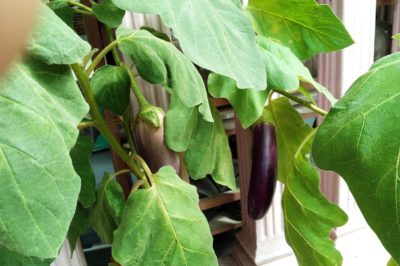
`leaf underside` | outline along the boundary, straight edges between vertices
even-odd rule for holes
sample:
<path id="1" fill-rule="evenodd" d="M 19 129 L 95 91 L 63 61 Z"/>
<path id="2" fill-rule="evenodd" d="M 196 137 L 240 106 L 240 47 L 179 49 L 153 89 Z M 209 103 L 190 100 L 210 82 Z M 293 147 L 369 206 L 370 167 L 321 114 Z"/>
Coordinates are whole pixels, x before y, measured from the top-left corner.
<path id="1" fill-rule="evenodd" d="M 400 182 L 399 174 L 400 160 L 400 137 L 398 133 L 400 129 L 400 116 L 398 109 L 400 102 L 400 52 L 383 58 L 375 63 L 368 72 L 359 78 L 351 87 L 346 94 L 330 111 L 317 133 L 313 148 L 313 156 L 318 166 L 324 169 L 335 171 L 345 179 L 362 212 L 368 223 L 377 235 L 384 246 L 396 261 L 400 263 L 400 193 L 398 189 Z"/>
<path id="2" fill-rule="evenodd" d="M 329 234 L 332 229 L 346 223 L 347 219 L 347 215 L 337 206 L 329 202 L 320 191 L 320 180 L 318 172 L 311 164 L 308 158 L 311 148 L 312 138 L 301 148 L 304 138 L 313 133 L 312 129 L 305 124 L 300 114 L 294 109 L 286 98 L 275 99 L 269 107 L 276 129 L 277 135 L 278 153 L 279 157 L 278 162 L 278 172 L 280 180 L 284 182 L 285 186 L 282 198 L 282 206 L 284 214 L 285 234 L 287 242 L 293 249 L 299 265 L 309 266 L 332 265 L 341 265 L 342 257 L 335 247 L 333 241 L 329 239 Z"/>
<path id="3" fill-rule="evenodd" d="M 246 88 L 263 89 L 266 87 L 264 65 L 258 53 L 255 41 L 255 35 L 250 23 L 238 5 L 232 1 L 220 0 L 150 0 L 146 1 L 138 0 L 112 0 L 115 5 L 123 9 L 135 12 L 159 14 L 164 24 L 173 29 L 174 35 L 178 38 L 183 51 L 188 58 L 201 67 L 231 78 L 235 80 L 240 88 Z"/>
<path id="4" fill-rule="evenodd" d="M 121 225 L 114 234 L 114 241 L 112 250 L 114 259 L 124 266 L 155 265 L 211 265 L 217 265 L 217 259 L 212 248 L 212 239 L 207 221 L 198 206 L 198 195 L 195 188 L 181 180 L 175 173 L 174 169 L 168 166 L 160 169 L 153 177 L 154 182 L 151 188 L 137 190 L 130 195 L 122 220 Z"/>

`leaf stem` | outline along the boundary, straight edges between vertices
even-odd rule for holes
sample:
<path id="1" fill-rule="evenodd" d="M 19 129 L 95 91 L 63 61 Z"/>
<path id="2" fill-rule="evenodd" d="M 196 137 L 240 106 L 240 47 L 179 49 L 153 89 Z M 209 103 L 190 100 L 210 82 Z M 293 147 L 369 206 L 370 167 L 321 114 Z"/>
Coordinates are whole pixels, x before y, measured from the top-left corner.
<path id="1" fill-rule="evenodd" d="M 113 149 L 124 162 L 131 168 L 133 173 L 140 179 L 146 179 L 146 177 L 141 169 L 131 160 L 129 156 L 119 143 L 115 138 L 113 134 L 106 124 L 100 112 L 93 94 L 92 91 L 89 80 L 82 67 L 78 64 L 72 64 L 71 67 L 80 84 L 86 99 L 88 103 L 90 108 L 90 112 L 94 123 L 97 128 L 103 135 Z"/>
<path id="2" fill-rule="evenodd" d="M 86 11 L 84 10 L 79 9 L 75 9 L 74 8 L 75 12 L 85 15 L 90 16 L 94 16 L 94 14 Z"/>
<path id="3" fill-rule="evenodd" d="M 118 41 L 113 41 L 104 48 L 96 57 L 86 70 L 85 73 L 86 76 L 89 76 L 93 71 L 96 67 L 106 55 L 109 52 L 116 46 L 118 45 Z"/>
<path id="4" fill-rule="evenodd" d="M 311 138 L 315 135 L 317 131 L 316 129 L 312 129 L 312 130 L 303 140 L 299 146 L 294 156 L 294 157 L 296 160 L 298 156 L 301 152 L 304 147 Z"/>
<path id="5" fill-rule="evenodd" d="M 114 176 L 112 177 L 116 177 L 123 174 L 130 173 L 133 171 L 130 169 L 123 169 L 119 171 L 118 171 L 112 175 Z"/>
<path id="6" fill-rule="evenodd" d="M 122 63 L 117 50 L 117 46 L 113 46 L 111 50 L 114 60 L 116 65 L 121 67 L 122 65 Z M 108 40 L 111 44 L 112 43 L 115 41 L 112 28 L 108 27 L 109 26 L 103 25 L 105 26 L 105 30 L 107 34 Z"/>
<path id="7" fill-rule="evenodd" d="M 144 183 L 144 180 L 139 180 L 133 184 L 131 191 L 131 193 L 135 192 L 136 190 L 140 188 L 140 186 L 144 185 L 145 181 Z"/>
<path id="8" fill-rule="evenodd" d="M 78 129 L 81 130 L 86 129 L 86 128 L 95 126 L 95 123 L 93 121 L 90 121 L 86 122 L 82 122 L 78 124 Z"/>
<path id="9" fill-rule="evenodd" d="M 329 113 L 328 112 L 313 104 L 312 103 L 298 97 L 297 97 L 290 93 L 285 91 L 277 90 L 273 89 L 272 91 L 282 95 L 310 109 L 323 116 L 325 116 Z"/>
<path id="10" fill-rule="evenodd" d="M 144 96 L 138 85 L 135 77 L 132 72 L 127 65 L 123 65 L 123 66 L 128 73 L 129 77 L 130 77 L 131 85 L 132 92 L 133 92 L 137 100 L 139 106 L 139 110 L 144 110 L 151 105 L 148 101 Z"/>
<path id="11" fill-rule="evenodd" d="M 72 1 L 68 1 L 68 5 L 75 6 L 91 14 L 92 15 L 94 15 L 93 10 L 89 7 L 85 5 L 78 2 Z"/>

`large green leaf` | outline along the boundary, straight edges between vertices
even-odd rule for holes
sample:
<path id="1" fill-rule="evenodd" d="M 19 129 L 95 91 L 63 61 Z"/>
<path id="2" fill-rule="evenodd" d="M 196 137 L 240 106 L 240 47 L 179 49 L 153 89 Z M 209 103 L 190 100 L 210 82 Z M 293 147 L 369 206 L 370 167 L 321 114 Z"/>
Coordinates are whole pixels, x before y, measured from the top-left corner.
<path id="1" fill-rule="evenodd" d="M 184 105 L 188 107 L 199 106 L 199 110 L 207 121 L 212 121 L 206 90 L 202 78 L 192 63 L 171 44 L 156 37 L 147 31 L 143 30 L 136 30 L 120 27 L 117 29 L 117 36 L 120 48 L 122 52 L 133 60 L 140 76 L 149 82 L 155 84 L 160 84 L 170 92 L 176 94 Z"/>
<path id="2" fill-rule="evenodd" d="M 352 39 L 340 20 L 337 18 L 328 5 L 320 5 L 314 0 L 250 0 L 246 9 L 247 13 L 250 18 L 257 33 L 264 36 L 278 40 L 283 44 L 287 46 L 301 59 L 307 59 L 319 53 L 337 50 L 347 47 L 353 43 Z"/>
<path id="3" fill-rule="evenodd" d="M 108 109 L 115 114 L 120 115 L 124 114 L 130 102 L 130 87 L 131 85 L 129 75 L 124 68 L 110 65 L 106 65 L 96 70 L 90 81 L 95 97 L 99 105 Z"/>
<path id="4" fill-rule="evenodd" d="M 16 252 L 12 252 L 0 246 L 0 265 L 4 265 L 7 266 L 11 265 L 24 266 L 48 266 L 55 260 L 53 259 L 41 259 L 34 257 L 29 257 L 23 256 L 20 254 Z"/>
<path id="5" fill-rule="evenodd" d="M 125 14 L 125 11 L 115 6 L 111 0 L 102 0 L 97 3 L 93 3 L 92 9 L 97 19 L 101 22 L 110 27 L 118 27 L 122 22 L 122 20 Z"/>
<path id="6" fill-rule="evenodd" d="M 208 88 L 209 92 L 213 97 L 224 98 L 228 99 L 230 103 L 233 107 L 243 127 L 247 128 L 254 124 L 257 120 L 262 114 L 270 89 L 259 91 L 251 89 L 241 89 L 237 88 L 235 81 L 227 77 L 221 76 L 217 74 L 210 74 L 208 81 Z"/>
<path id="7" fill-rule="evenodd" d="M 111 0 L 120 8 L 131 11 L 143 13 L 152 13 L 159 14 L 164 24 L 173 29 L 174 35 L 178 38 L 183 51 L 193 62 L 202 67 L 235 80 L 240 88 L 244 88 L 265 89 L 266 83 L 264 65 L 258 52 L 255 41 L 255 35 L 250 23 L 243 13 L 240 7 L 231 0 L 151 0 L 144 1 L 139 0 Z"/>
<path id="8" fill-rule="evenodd" d="M 29 54 L 47 64 L 70 64 L 80 62 L 84 56 L 90 52 L 90 45 L 84 41 L 67 25 L 48 7 L 40 2 L 37 22 L 30 41 L 27 47 Z"/>
<path id="9" fill-rule="evenodd" d="M 54 13 L 59 17 L 60 17 L 63 22 L 72 28 L 73 28 L 73 18 L 75 14 L 75 10 L 70 6 L 69 5 L 69 0 L 58 0 L 47 3 L 48 7 L 53 10 Z"/>
<path id="10" fill-rule="evenodd" d="M 212 105 L 212 111 L 214 122 L 209 122 L 204 120 L 199 117 L 197 128 L 187 151 L 186 152 L 184 157 L 187 169 L 191 178 L 196 179 L 204 178 L 206 175 L 210 174 L 217 183 L 227 186 L 232 189 L 236 188 L 235 175 L 234 175 L 231 151 L 221 117 L 217 109 Z"/>
<path id="11" fill-rule="evenodd" d="M 311 164 L 308 158 L 311 148 L 312 138 L 306 138 L 312 134 L 312 129 L 307 126 L 300 115 L 291 105 L 286 98 L 281 98 L 276 100 L 269 106 L 276 129 L 279 159 L 278 163 L 279 167 L 279 175 L 284 175 L 283 179 L 285 186 L 282 198 L 282 204 L 284 215 L 285 232 L 286 240 L 293 249 L 300 265 L 310 266 L 331 265 L 341 265 L 342 258 L 339 252 L 335 249 L 334 244 L 329 238 L 329 234 L 332 229 L 346 223 L 347 217 L 345 213 L 337 206 L 329 202 L 321 193 L 319 187 L 319 175 L 317 171 Z"/>
<path id="12" fill-rule="evenodd" d="M 80 176 L 81 180 L 81 190 L 79 194 L 79 201 L 83 207 L 88 208 L 94 203 L 95 199 L 95 176 L 92 169 L 89 159 L 92 153 L 94 146 L 93 141 L 88 136 L 80 135 L 77 140 L 75 146 L 71 149 L 70 154 L 75 171 Z"/>
<path id="13" fill-rule="evenodd" d="M 103 178 L 96 192 L 96 202 L 92 207 L 90 211 L 90 222 L 96 232 L 99 236 L 103 243 L 107 243 L 111 244 L 113 241 L 113 234 L 121 222 L 122 215 L 124 210 L 125 204 L 124 194 L 120 185 L 115 179 L 114 177 L 107 173 L 105 173 Z"/>
<path id="14" fill-rule="evenodd" d="M 368 72 L 359 78 L 351 87 L 347 93 L 331 110 L 318 131 L 313 148 L 313 156 L 318 166 L 324 169 L 333 170 L 342 176 L 348 185 L 370 227 L 374 230 L 384 246 L 398 263 L 400 262 L 400 193 L 398 189 L 400 182 L 399 173 L 400 159 L 400 137 L 398 133 L 400 129 L 400 117 L 398 109 L 400 102 L 400 52 L 383 58 L 375 63 Z"/>
<path id="15" fill-rule="evenodd" d="M 289 90 L 298 89 L 300 85 L 300 81 L 308 83 L 314 86 L 314 88 L 325 95 L 332 104 L 336 102 L 336 100 L 328 90 L 322 85 L 315 81 L 310 72 L 291 50 L 275 41 L 258 35 L 257 40 L 258 45 L 261 49 L 268 77 L 268 88 L 282 90 Z"/>
<path id="16" fill-rule="evenodd" d="M 75 250 L 77 242 L 81 235 L 82 234 L 87 230 L 90 225 L 89 216 L 89 210 L 84 208 L 79 204 L 78 204 L 73 218 L 70 225 L 67 236 L 68 241 L 72 252 Z"/>
<path id="17" fill-rule="evenodd" d="M 74 145 L 78 134 L 77 125 L 89 110 L 74 80 L 69 67 L 56 65 L 48 66 L 38 62 L 28 60 L 22 64 L 14 65 L 8 76 L 0 82 L 0 126 L 1 130 L 0 139 L 0 186 L 3 190 L 0 194 L 0 247 L 27 256 L 33 256 L 43 258 L 55 258 L 66 236 L 69 224 L 73 216 L 80 188 L 80 178 L 75 172 L 69 154 L 70 150 Z"/>
<path id="18" fill-rule="evenodd" d="M 212 239 L 207 221 L 199 208 L 196 188 L 186 183 L 179 178 L 172 167 L 167 166 L 160 169 L 158 173 L 154 174 L 152 187 L 148 189 L 140 189 L 134 192 L 130 196 L 123 216 L 121 225 L 115 233 L 112 251 L 114 259 L 124 266 L 145 265 L 211 265 L 217 265 L 217 260 L 212 245 Z"/>

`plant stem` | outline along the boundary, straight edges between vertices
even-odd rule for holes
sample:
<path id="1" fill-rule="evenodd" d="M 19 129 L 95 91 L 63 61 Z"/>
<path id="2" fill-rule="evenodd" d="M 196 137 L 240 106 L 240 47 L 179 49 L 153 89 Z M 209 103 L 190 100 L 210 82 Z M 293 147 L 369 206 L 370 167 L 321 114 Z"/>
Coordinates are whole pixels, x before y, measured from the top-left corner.
<path id="1" fill-rule="evenodd" d="M 328 112 L 313 104 L 305 100 L 295 96 L 292 94 L 285 91 L 282 91 L 273 89 L 272 91 L 282 95 L 304 106 L 310 109 L 323 116 L 325 116 L 329 113 Z"/>
<path id="2" fill-rule="evenodd" d="M 118 171 L 112 175 L 115 177 L 116 177 L 123 174 L 130 173 L 133 171 L 130 169 L 123 169 L 119 171 Z"/>
<path id="3" fill-rule="evenodd" d="M 147 108 L 145 107 L 151 106 L 151 105 L 144 96 L 138 85 L 135 77 L 131 71 L 128 66 L 124 65 L 125 70 L 127 71 L 130 78 L 131 84 L 131 88 L 137 100 L 139 106 L 139 110 L 144 110 Z"/>
<path id="4" fill-rule="evenodd" d="M 304 147 L 311 138 L 316 134 L 317 130 L 313 128 L 311 132 L 305 137 L 300 145 L 297 150 L 295 154 L 294 158 L 297 159 L 298 155 L 302 153 L 301 152 Z"/>
<path id="5" fill-rule="evenodd" d="M 92 121 L 88 122 L 82 122 L 78 124 L 78 129 L 81 130 L 85 129 L 86 128 L 95 126 L 95 123 Z"/>
<path id="6" fill-rule="evenodd" d="M 117 41 L 113 41 L 104 48 L 96 57 L 87 69 L 86 68 L 85 75 L 88 76 L 89 76 L 96 67 L 106 55 L 109 52 L 116 46 L 118 45 L 118 43 Z"/>
<path id="7" fill-rule="evenodd" d="M 111 50 L 114 60 L 116 65 L 121 67 L 122 65 L 122 63 L 117 50 L 117 46 L 113 46 Z M 109 42 L 112 43 L 115 41 L 113 34 L 113 32 L 111 28 L 105 25 L 105 28 Z"/>
<path id="8" fill-rule="evenodd" d="M 100 112 L 93 94 L 88 78 L 83 69 L 79 64 L 72 64 L 71 67 L 80 84 L 90 108 L 90 112 L 94 123 L 99 131 L 101 132 L 112 148 L 118 155 L 132 170 L 135 175 L 140 179 L 146 179 L 145 175 L 141 170 L 135 163 L 130 160 L 129 156 L 119 143 L 115 138 L 113 134 L 106 124 Z"/>
<path id="9" fill-rule="evenodd" d="M 79 9 L 75 9 L 75 12 L 85 15 L 90 16 L 94 16 L 94 14 L 86 11 L 84 10 Z"/>
<path id="10" fill-rule="evenodd" d="M 128 110 L 129 111 L 125 112 L 123 121 L 123 125 L 127 135 L 129 145 L 131 149 L 132 153 L 137 153 L 135 143 L 133 136 L 132 131 L 130 127 L 131 115 L 132 110 L 131 109 L 131 105 L 129 105 Z"/>
<path id="11" fill-rule="evenodd" d="M 140 188 L 140 186 L 144 185 L 145 181 L 144 183 L 144 180 L 139 180 L 133 184 L 131 191 L 131 193 L 135 192 L 136 190 Z"/>
<path id="12" fill-rule="evenodd" d="M 68 1 L 68 4 L 72 6 L 75 6 L 91 14 L 92 15 L 94 15 L 93 10 L 89 7 L 78 2 L 72 1 Z"/>

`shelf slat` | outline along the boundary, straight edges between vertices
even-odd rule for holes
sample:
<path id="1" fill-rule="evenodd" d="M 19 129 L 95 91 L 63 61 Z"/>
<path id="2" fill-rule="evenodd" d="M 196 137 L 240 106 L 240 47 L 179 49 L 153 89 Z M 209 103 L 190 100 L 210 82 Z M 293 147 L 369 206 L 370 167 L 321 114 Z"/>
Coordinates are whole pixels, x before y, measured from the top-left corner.
<path id="1" fill-rule="evenodd" d="M 241 196 L 240 195 L 240 191 L 228 191 L 217 196 L 208 198 L 204 198 L 200 199 L 200 201 L 199 205 L 201 210 L 205 210 L 220 206 L 228 203 L 240 200 Z"/>

